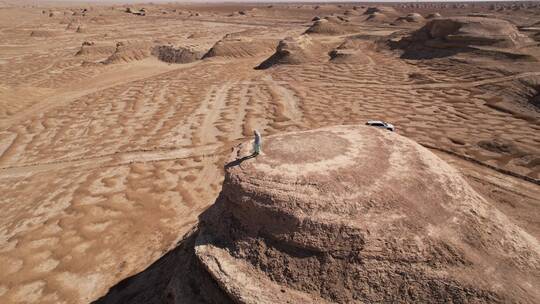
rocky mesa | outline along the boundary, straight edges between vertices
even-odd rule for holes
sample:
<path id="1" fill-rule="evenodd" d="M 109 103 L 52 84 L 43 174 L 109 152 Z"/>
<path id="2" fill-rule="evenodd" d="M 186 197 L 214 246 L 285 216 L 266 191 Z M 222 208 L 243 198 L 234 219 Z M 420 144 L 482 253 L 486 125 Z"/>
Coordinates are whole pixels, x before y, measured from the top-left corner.
<path id="1" fill-rule="evenodd" d="M 251 143 L 242 144 L 235 149 L 227 166 L 223 188 L 215 204 L 200 216 L 198 229 L 180 247 L 179 258 L 161 270 L 171 277 L 160 292 L 172 303 L 207 301 L 243 303 L 348 303 L 429 302 L 434 301 L 460 303 L 533 303 L 539 300 L 540 249 L 536 239 L 511 222 L 505 215 L 490 206 L 486 199 L 473 190 L 455 169 L 428 150 L 411 140 L 394 133 L 369 127 L 352 125 L 331 127 L 271 136 L 266 139 L 262 155 L 251 157 Z M 137 304 L 137 291 L 130 290 L 130 299 Z"/>

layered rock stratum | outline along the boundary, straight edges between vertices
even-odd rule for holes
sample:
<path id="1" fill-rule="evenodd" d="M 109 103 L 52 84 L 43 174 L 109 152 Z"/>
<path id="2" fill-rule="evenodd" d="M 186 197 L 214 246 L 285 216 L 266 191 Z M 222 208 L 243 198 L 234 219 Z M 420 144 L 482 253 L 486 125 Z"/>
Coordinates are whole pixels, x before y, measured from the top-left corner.
<path id="1" fill-rule="evenodd" d="M 537 240 L 515 225 L 469 186 L 456 170 L 429 151 L 411 140 L 393 133 L 363 126 L 340 126 L 267 137 L 263 155 L 253 158 L 249 157 L 251 147 L 249 143 L 239 146 L 227 168 L 222 192 L 215 205 L 202 216 L 194 247 L 197 259 L 228 297 L 236 303 L 378 303 L 382 302 L 531 303 L 539 301 L 540 249 Z"/>

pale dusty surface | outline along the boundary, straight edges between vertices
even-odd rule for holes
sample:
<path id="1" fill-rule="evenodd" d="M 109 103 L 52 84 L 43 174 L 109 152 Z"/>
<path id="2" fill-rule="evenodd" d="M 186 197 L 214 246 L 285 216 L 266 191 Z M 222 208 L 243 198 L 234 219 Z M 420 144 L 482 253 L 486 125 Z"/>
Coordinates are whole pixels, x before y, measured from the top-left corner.
<path id="1" fill-rule="evenodd" d="M 459 53 L 451 57 L 424 59 L 401 59 L 397 50 L 375 44 L 373 36 L 382 37 L 397 31 L 420 28 L 424 23 L 389 24 L 374 18 L 368 21 L 360 8 L 347 14 L 352 26 L 337 26 L 336 32 L 310 34 L 306 50 L 291 48 L 300 64 L 278 64 L 262 70 L 253 69 L 272 56 L 279 41 L 287 37 L 297 38 L 311 26 L 313 16 L 345 15 L 346 8 L 333 5 L 311 6 L 146 6 L 146 17 L 125 13 L 125 7 L 91 6 L 83 15 L 81 6 L 22 7 L 0 1 L 0 214 L 0 303 L 86 303 L 106 294 L 108 289 L 123 279 L 140 272 L 174 246 L 197 221 L 197 216 L 216 199 L 223 177 L 223 165 L 232 146 L 251 137 L 254 128 L 266 135 L 340 124 L 362 124 L 371 118 L 393 122 L 398 133 L 425 145 L 440 149 L 440 154 L 463 173 L 474 188 L 535 239 L 540 236 L 538 212 L 540 188 L 532 181 L 540 179 L 540 114 L 528 101 L 538 93 L 522 83 L 540 75 L 539 63 L 501 58 Z M 168 45 L 206 51 L 222 40 L 213 57 L 185 64 L 166 64 L 150 54 L 153 46 Z M 532 26 L 535 10 L 489 11 L 496 16 L 515 19 L 518 24 Z M 466 14 L 472 10 L 434 7 L 417 10 L 421 13 Z M 342 45 L 343 54 L 353 54 L 332 62 L 328 53 Z M 455 156 L 467 157 L 521 178 L 513 177 Z M 506 50 L 538 55 L 537 47 Z M 403 16 L 417 9 L 397 8 Z M 347 35 L 370 36 L 358 41 Z"/>

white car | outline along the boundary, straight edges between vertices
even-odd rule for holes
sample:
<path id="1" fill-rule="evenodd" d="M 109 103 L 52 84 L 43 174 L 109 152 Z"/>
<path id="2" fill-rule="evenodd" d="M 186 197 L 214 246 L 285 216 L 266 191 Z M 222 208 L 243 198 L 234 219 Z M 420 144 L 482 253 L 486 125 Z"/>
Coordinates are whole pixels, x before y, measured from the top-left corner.
<path id="1" fill-rule="evenodd" d="M 369 120 L 371 121 L 366 122 L 366 125 L 372 126 L 385 129 L 390 131 L 394 131 L 395 130 L 394 125 L 391 124 L 383 121 Z"/>

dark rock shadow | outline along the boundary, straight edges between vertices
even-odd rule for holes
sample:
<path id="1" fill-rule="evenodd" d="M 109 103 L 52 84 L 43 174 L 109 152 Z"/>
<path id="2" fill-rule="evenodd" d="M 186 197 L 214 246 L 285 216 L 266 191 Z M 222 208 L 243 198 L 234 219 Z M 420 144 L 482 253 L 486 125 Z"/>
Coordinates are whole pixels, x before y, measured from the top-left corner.
<path id="1" fill-rule="evenodd" d="M 240 158 L 226 164 L 225 167 L 226 169 L 229 168 L 240 165 L 243 162 L 249 159 L 254 158 L 259 155 L 254 153 L 253 154 Z"/>
<path id="2" fill-rule="evenodd" d="M 232 303 L 202 266 L 195 255 L 194 248 L 199 229 L 195 228 L 184 236 L 175 248 L 171 250 L 144 270 L 119 282 L 108 290 L 105 295 L 90 303 L 97 304 L 160 304 L 165 303 L 170 304 L 175 303 Z M 198 217 L 201 219 L 207 217 L 206 213 L 212 213 L 216 205 L 215 203 Z"/>
<path id="3" fill-rule="evenodd" d="M 388 41 L 388 47 L 392 50 L 399 50 L 402 52 L 400 57 L 401 59 L 418 60 L 429 59 L 444 58 L 453 56 L 460 53 L 470 52 L 473 50 L 469 48 L 433 48 L 425 46 L 420 43 L 408 41 Z"/>

